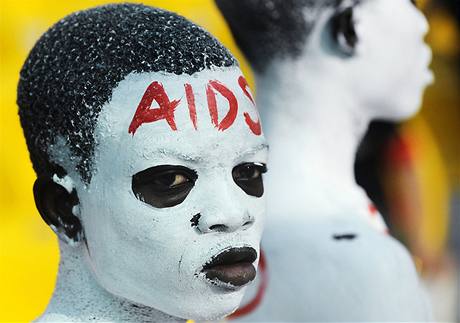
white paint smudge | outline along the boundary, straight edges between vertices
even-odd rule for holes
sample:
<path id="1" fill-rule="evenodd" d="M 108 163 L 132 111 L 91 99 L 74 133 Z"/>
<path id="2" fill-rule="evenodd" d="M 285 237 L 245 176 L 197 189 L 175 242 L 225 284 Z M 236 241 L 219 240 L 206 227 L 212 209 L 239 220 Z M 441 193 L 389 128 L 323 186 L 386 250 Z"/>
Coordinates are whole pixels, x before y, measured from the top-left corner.
<path id="1" fill-rule="evenodd" d="M 54 174 L 52 178 L 55 183 L 61 186 L 66 189 L 66 190 L 69 194 L 73 191 L 75 187 L 74 183 L 72 179 L 69 175 L 67 175 L 62 178 L 61 178 L 56 174 Z"/>

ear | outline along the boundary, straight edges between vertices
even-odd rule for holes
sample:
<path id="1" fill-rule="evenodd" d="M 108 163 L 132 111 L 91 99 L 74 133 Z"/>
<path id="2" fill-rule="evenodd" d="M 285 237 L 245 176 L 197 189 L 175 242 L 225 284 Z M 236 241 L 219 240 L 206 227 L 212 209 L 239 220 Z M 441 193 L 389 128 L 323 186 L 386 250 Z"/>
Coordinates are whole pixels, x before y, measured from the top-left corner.
<path id="1" fill-rule="evenodd" d="M 351 6 L 343 8 L 338 8 L 336 13 L 332 16 L 331 21 L 332 34 L 333 38 L 336 43 L 338 50 L 343 54 L 348 56 L 352 56 L 355 52 L 355 50 L 358 40 L 357 34 L 355 28 L 355 23 L 353 17 L 354 8 Z"/>
<path id="2" fill-rule="evenodd" d="M 61 240 L 65 241 L 71 244 L 79 242 L 83 235 L 81 223 L 77 216 L 73 212 L 74 206 L 78 205 L 79 203 L 78 197 L 74 189 L 69 193 L 63 186 L 57 183 L 50 177 L 41 176 L 35 181 L 33 189 L 36 206 L 41 216 L 46 223 L 51 226 Z"/>

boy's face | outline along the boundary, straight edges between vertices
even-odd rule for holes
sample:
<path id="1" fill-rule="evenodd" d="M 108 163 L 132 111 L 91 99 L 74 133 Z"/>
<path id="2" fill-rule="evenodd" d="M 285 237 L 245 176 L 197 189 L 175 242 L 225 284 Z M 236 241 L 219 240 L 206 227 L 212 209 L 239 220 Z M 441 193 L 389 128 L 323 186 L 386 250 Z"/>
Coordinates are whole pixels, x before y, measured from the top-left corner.
<path id="1" fill-rule="evenodd" d="M 257 112 L 240 70 L 236 66 L 222 69 L 205 70 L 191 76 L 162 73 L 129 74 L 115 89 L 112 98 L 103 108 L 95 132 L 96 146 L 93 177 L 89 186 L 77 189 L 80 201 L 81 217 L 87 244 L 87 258 L 99 283 L 113 294 L 182 318 L 207 319 L 225 316 L 237 307 L 243 295 L 245 285 L 254 278 L 264 218 L 264 204 L 262 178 L 266 162 L 267 146 L 259 128 Z"/>

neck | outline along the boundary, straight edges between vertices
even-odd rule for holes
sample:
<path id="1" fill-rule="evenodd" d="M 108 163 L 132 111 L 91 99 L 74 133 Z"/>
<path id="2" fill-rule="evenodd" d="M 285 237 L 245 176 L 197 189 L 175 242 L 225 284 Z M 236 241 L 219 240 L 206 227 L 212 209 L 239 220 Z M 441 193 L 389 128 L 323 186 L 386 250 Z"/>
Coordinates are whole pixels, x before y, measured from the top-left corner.
<path id="1" fill-rule="evenodd" d="M 172 317 L 152 308 L 132 303 L 128 301 L 115 296 L 104 290 L 96 281 L 90 272 L 85 261 L 85 248 L 83 243 L 78 246 L 70 246 L 66 243 L 60 241 L 60 260 L 58 276 L 54 292 L 51 300 L 43 316 L 38 319 L 38 321 L 64 321 L 85 322 L 89 321 L 120 322 L 126 321 L 133 322 L 184 322 L 186 321 Z"/>
<path id="2" fill-rule="evenodd" d="M 315 66 L 310 66 L 304 61 L 286 61 L 275 65 L 263 74 L 256 75 L 258 105 L 260 109 L 266 135 L 270 143 L 270 178 L 268 185 L 277 186 L 276 190 L 290 190 L 294 195 L 298 192 L 303 195 L 312 190 L 330 193 L 332 188 L 341 189 L 346 192 L 361 191 L 354 179 L 354 162 L 358 146 L 369 124 L 371 118 L 365 114 L 363 109 L 347 91 L 342 78 L 324 77 Z"/>

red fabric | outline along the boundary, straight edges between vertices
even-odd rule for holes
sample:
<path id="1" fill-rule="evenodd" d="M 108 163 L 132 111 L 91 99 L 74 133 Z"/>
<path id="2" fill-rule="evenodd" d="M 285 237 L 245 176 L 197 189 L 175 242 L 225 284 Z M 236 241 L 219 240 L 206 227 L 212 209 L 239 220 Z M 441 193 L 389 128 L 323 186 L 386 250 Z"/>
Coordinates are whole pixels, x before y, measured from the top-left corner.
<path id="1" fill-rule="evenodd" d="M 259 262 L 258 272 L 260 276 L 260 282 L 258 290 L 254 298 L 247 304 L 240 308 L 228 317 L 230 319 L 235 319 L 247 315 L 255 310 L 260 304 L 265 294 L 268 283 L 267 262 L 266 264 L 265 256 L 263 250 L 261 252 Z"/>
<path id="2" fill-rule="evenodd" d="M 413 159 L 411 145 L 409 141 L 400 136 L 394 136 L 389 142 L 387 148 L 386 160 L 390 165 L 399 166 L 405 166 L 410 165 Z"/>
<path id="3" fill-rule="evenodd" d="M 378 211 L 374 204 L 373 203 L 369 203 L 368 207 L 369 209 L 369 213 L 370 211 L 371 216 L 377 216 Z"/>

